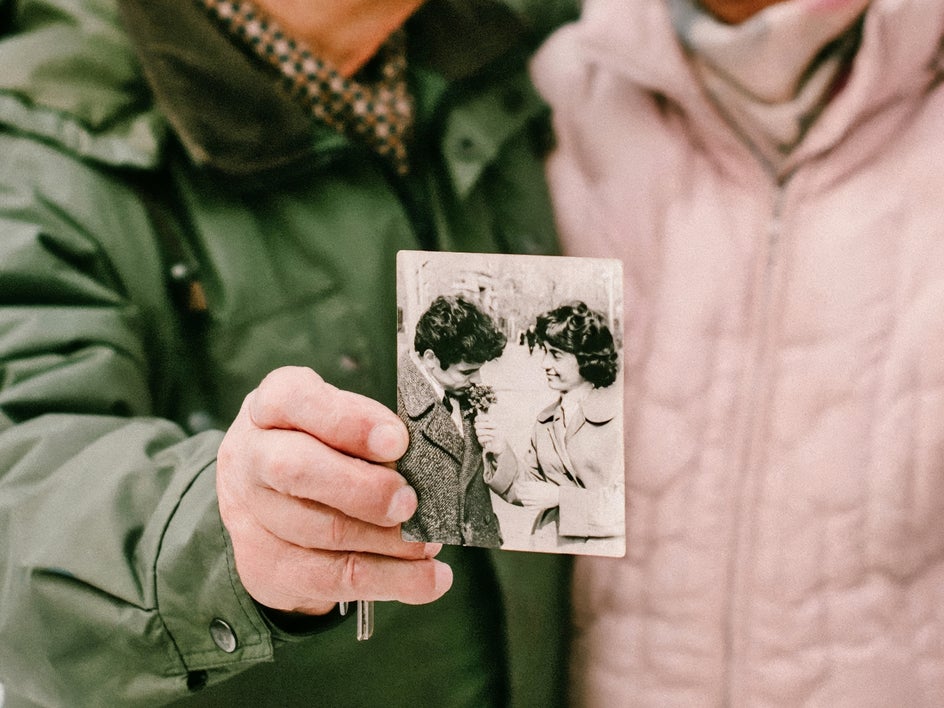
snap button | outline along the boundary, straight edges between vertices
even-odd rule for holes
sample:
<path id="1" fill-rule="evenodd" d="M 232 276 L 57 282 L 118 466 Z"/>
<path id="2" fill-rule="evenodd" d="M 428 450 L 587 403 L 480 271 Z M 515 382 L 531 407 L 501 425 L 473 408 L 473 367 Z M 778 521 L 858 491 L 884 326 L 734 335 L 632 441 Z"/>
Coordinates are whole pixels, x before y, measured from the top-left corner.
<path id="1" fill-rule="evenodd" d="M 235 651 L 237 647 L 237 638 L 235 632 L 228 623 L 221 619 L 215 617 L 209 625 L 209 630 L 211 637 L 218 648 L 227 653 L 231 653 Z"/>
<path id="2" fill-rule="evenodd" d="M 179 283 L 184 282 L 192 278 L 194 274 L 192 268 L 187 263 L 181 262 L 176 262 L 170 266 L 169 272 L 171 277 L 174 281 Z"/>
<path id="3" fill-rule="evenodd" d="M 464 136 L 456 140 L 454 150 L 458 159 L 464 162 L 473 162 L 480 159 L 480 153 L 476 141 L 472 138 L 468 136 Z"/>

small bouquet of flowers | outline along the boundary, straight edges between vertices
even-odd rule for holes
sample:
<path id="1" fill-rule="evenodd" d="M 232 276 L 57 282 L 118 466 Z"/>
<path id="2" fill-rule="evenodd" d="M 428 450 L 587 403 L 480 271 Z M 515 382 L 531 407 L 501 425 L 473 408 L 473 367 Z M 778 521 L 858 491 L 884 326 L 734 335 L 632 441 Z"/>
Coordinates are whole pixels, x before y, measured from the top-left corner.
<path id="1" fill-rule="evenodd" d="M 494 390 L 491 386 L 480 384 L 473 384 L 468 390 L 465 397 L 468 405 L 465 409 L 464 414 L 469 417 L 473 417 L 480 412 L 487 413 L 491 405 L 495 403 L 497 399 Z"/>

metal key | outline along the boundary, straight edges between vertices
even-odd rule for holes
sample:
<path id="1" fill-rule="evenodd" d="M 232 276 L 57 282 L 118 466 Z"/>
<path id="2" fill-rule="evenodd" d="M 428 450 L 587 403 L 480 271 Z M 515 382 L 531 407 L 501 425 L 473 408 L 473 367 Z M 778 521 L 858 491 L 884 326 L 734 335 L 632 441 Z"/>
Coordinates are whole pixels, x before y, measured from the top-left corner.
<path id="1" fill-rule="evenodd" d="M 357 600 L 356 607 L 357 641 L 364 641 L 368 639 L 372 636 L 374 623 L 374 601 Z"/>
<path id="2" fill-rule="evenodd" d="M 374 605 L 373 601 L 368 601 L 358 600 L 356 603 L 356 622 L 357 626 L 356 635 L 358 641 L 364 641 L 370 638 L 373 632 L 374 616 Z M 349 609 L 349 602 L 341 600 L 338 604 L 339 613 L 345 617 Z"/>

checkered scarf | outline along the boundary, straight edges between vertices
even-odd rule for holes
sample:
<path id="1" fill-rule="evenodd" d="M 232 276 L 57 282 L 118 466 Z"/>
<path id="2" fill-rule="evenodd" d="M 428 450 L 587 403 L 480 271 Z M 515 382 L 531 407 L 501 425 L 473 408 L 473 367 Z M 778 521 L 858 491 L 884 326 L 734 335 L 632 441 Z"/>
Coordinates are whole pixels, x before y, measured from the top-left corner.
<path id="1" fill-rule="evenodd" d="M 406 80 L 406 33 L 401 29 L 396 31 L 380 49 L 373 62 L 379 67 L 376 80 L 345 78 L 331 65 L 315 56 L 305 44 L 286 35 L 274 20 L 263 13 L 249 0 L 196 0 L 216 18 L 227 32 L 239 40 L 264 61 L 279 72 L 289 93 L 309 110 L 315 118 L 342 134 L 359 141 L 390 163 L 399 175 L 409 173 L 407 146 L 412 128 L 414 103 Z"/>

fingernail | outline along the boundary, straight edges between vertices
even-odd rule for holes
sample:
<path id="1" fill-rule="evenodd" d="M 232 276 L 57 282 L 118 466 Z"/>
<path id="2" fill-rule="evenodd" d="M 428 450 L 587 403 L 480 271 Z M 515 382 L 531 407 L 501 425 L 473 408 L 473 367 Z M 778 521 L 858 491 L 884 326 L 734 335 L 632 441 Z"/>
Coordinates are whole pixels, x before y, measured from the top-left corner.
<path id="1" fill-rule="evenodd" d="M 441 550 L 444 544 L 440 543 L 426 543 L 424 549 L 424 556 L 427 558 L 434 558 Z"/>
<path id="2" fill-rule="evenodd" d="M 440 561 L 435 561 L 435 590 L 441 594 L 446 592 L 451 586 L 453 582 L 453 572 L 450 566 Z"/>
<path id="3" fill-rule="evenodd" d="M 404 445 L 404 433 L 402 427 L 388 423 L 375 426 L 369 434 L 367 443 L 370 453 L 380 460 L 386 461 L 397 459 L 402 453 Z"/>
<path id="4" fill-rule="evenodd" d="M 416 494 L 412 487 L 404 486 L 395 492 L 388 508 L 387 514 L 389 519 L 396 523 L 401 523 L 407 520 L 414 514 L 417 504 L 417 499 Z"/>

